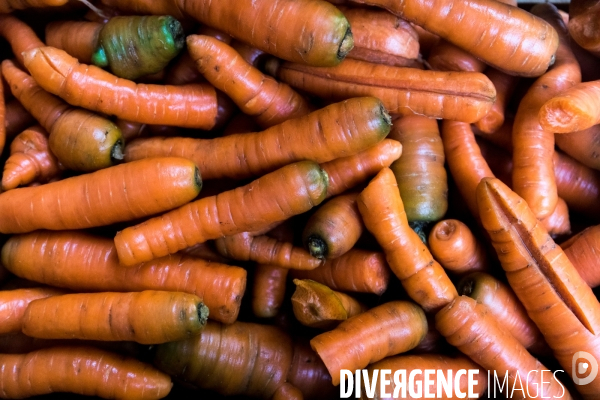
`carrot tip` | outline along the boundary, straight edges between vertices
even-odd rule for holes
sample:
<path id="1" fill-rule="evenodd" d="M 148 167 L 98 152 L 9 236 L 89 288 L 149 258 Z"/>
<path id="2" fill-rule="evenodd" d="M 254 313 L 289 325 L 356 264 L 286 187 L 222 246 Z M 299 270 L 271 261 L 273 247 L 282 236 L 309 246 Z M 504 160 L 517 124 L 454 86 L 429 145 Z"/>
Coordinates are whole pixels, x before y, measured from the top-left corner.
<path id="1" fill-rule="evenodd" d="M 321 238 L 314 235 L 310 235 L 306 241 L 306 245 L 307 249 L 312 256 L 321 259 L 325 258 L 328 253 L 328 247 L 326 242 Z"/>

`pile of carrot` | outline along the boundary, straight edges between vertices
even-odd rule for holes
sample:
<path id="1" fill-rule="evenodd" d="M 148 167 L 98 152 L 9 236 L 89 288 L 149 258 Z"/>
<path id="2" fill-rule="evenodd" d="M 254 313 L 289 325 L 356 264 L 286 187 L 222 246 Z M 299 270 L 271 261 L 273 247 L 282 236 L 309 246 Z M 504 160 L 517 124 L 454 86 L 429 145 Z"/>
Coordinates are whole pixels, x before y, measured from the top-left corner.
<path id="1" fill-rule="evenodd" d="M 116 1 L 0 0 L 0 388 L 0 398 L 22 398 L 63 392 L 106 398 L 257 398 L 283 400 L 332 399 L 351 389 L 351 398 L 422 398 L 433 390 L 441 400 L 459 398 L 468 391 L 471 398 L 525 398 L 598 399 L 600 380 L 589 357 L 600 363 L 600 302 L 592 289 L 600 284 L 600 33 L 600 0 L 573 0 L 570 5 L 520 7 L 512 0 L 219 0 Z M 456 383 L 454 394 L 422 373 L 404 387 L 392 378 L 437 368 Z M 478 373 L 478 382 L 468 388 L 465 370 Z M 347 369 L 355 379 L 351 387 L 342 379 Z"/>

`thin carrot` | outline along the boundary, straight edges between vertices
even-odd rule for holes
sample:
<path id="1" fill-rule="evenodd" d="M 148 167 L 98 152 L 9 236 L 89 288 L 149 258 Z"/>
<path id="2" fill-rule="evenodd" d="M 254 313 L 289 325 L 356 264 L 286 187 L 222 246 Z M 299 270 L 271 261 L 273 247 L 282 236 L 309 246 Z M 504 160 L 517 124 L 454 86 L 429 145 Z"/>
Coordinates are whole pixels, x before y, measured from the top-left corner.
<path id="1" fill-rule="evenodd" d="M 0 291 L 0 320 L 3 322 L 0 326 L 0 334 L 5 334 L 10 333 L 21 332 L 23 316 L 27 307 L 31 301 L 42 298 L 63 294 L 64 292 L 58 289 L 38 287 L 40 288 L 5 290 Z"/>
<path id="2" fill-rule="evenodd" d="M 34 125 L 36 120 L 23 106 L 17 99 L 13 99 L 5 103 L 5 131 L 7 137 L 13 137 L 27 128 Z"/>
<path id="3" fill-rule="evenodd" d="M 205 326 L 209 311 L 197 296 L 186 293 L 148 290 L 140 292 L 120 293 L 111 292 L 68 294 L 34 300 L 30 302 L 23 317 L 22 330 L 28 336 L 52 339 L 65 339 L 70 338 L 115 341 L 129 340 L 144 344 L 155 344 L 184 339 L 198 334 Z"/>
<path id="4" fill-rule="evenodd" d="M 120 266 L 112 240 L 72 231 L 36 231 L 29 234 L 11 236 L 2 248 L 2 264 L 14 274 L 20 277 L 50 285 L 82 292 L 94 292 L 111 291 L 120 292 L 150 290 L 158 290 L 190 293 L 198 296 L 210 310 L 210 318 L 226 323 L 231 323 L 237 319 L 241 302 L 246 286 L 246 271 L 241 268 L 179 254 L 174 255 L 128 268 Z"/>
<path id="5" fill-rule="evenodd" d="M 427 311 L 439 309 L 456 297 L 457 293 L 455 288 L 443 269 L 433 258 L 425 245 L 414 231 L 410 228 L 393 172 L 388 168 L 383 168 L 361 193 L 357 199 L 358 207 L 366 227 L 375 237 L 386 254 L 386 258 L 393 272 L 400 280 L 408 295 Z"/>
<path id="6" fill-rule="evenodd" d="M 464 50 L 445 40 L 440 40 L 430 51 L 427 61 L 432 69 L 442 71 L 460 71 L 483 72 L 486 66 L 484 62 L 473 56 Z"/>
<path id="7" fill-rule="evenodd" d="M 14 56 L 21 66 L 24 66 L 22 53 L 29 50 L 44 46 L 44 44 L 38 37 L 31 27 L 13 15 L 9 14 L 5 14 L 0 11 L 0 31 L 0 36 L 4 37 L 9 42 Z M 3 4 L 0 4 L 0 9 L 1 10 Z M 21 4 L 24 0 L 19 0 Z"/>
<path id="8" fill-rule="evenodd" d="M 582 279 L 592 288 L 597 287 L 600 283 L 600 266 L 598 262 L 597 254 L 600 250 L 600 225 L 595 225 L 587 228 L 560 245 L 564 252 L 578 272 Z"/>
<path id="9" fill-rule="evenodd" d="M 218 117 L 216 91 L 208 84 L 194 84 L 177 86 L 138 84 L 128 80 L 116 77 L 110 73 L 92 65 L 82 64 L 62 50 L 51 47 L 42 47 L 23 53 L 24 63 L 41 87 L 50 92 L 61 97 L 70 104 L 132 121 L 158 125 L 171 125 L 191 128 L 210 129 L 214 127 Z"/>
<path id="10" fill-rule="evenodd" d="M 540 124 L 544 129 L 557 133 L 567 133 L 581 131 L 600 123 L 600 81 L 592 81 L 579 83 L 559 93 L 545 102 L 541 107 L 539 111 L 539 120 Z"/>
<path id="11" fill-rule="evenodd" d="M 40 229 L 62 230 L 67 229 L 79 229 L 107 225 L 117 222 L 131 220 L 154 214 L 177 207 L 190 201 L 200 192 L 201 180 L 196 167 L 189 161 L 177 158 L 156 158 L 124 164 L 36 187 L 14 189 L 0 194 L 0 207 L 3 211 L 3 217 L 0 221 L 0 233 L 22 233 Z"/>
<path id="12" fill-rule="evenodd" d="M 252 293 L 252 308 L 254 315 L 260 318 L 271 318 L 276 316 L 281 308 L 285 300 L 286 284 L 288 273 L 288 269 L 273 265 L 257 264 L 254 269 Z"/>
<path id="13" fill-rule="evenodd" d="M 305 161 L 289 165 L 264 176 L 245 186 L 213 196 L 201 199 L 138 225 L 127 228 L 117 233 L 115 242 L 120 262 L 124 265 L 132 265 L 166 255 L 207 240 L 248 231 L 256 231 L 276 222 L 304 212 L 323 201 L 327 188 L 327 176 L 316 163 Z"/>
<path id="14" fill-rule="evenodd" d="M 310 341 L 311 347 L 319 354 L 330 374 L 333 385 L 338 386 L 340 382 L 340 370 L 345 369 L 354 370 L 364 368 L 368 365 L 389 356 L 405 352 L 415 347 L 423 338 L 427 331 L 427 322 L 423 310 L 413 303 L 402 301 L 392 301 L 378 306 L 344 321 L 334 329 L 316 336 Z"/>
<path id="15" fill-rule="evenodd" d="M 99 396 L 105 398 L 124 398 L 159 399 L 168 395 L 173 385 L 169 376 L 138 360 L 91 347 L 54 347 L 31 352 L 27 354 L 0 355 L 1 374 L 0 375 L 0 393 L 2 397 L 21 398 L 57 392 L 61 393 L 68 392 L 91 396 Z"/>
<path id="16" fill-rule="evenodd" d="M 578 45 L 596 56 L 600 55 L 600 36 L 597 31 L 597 19 L 600 14 L 600 3 L 596 0 L 573 0 L 569 5 L 569 18 L 568 27 L 570 35 Z"/>
<path id="17" fill-rule="evenodd" d="M 366 149 L 383 140 L 390 130 L 391 120 L 378 98 L 357 98 L 333 104 L 302 117 L 286 121 L 278 125 L 257 133 L 233 135 L 212 139 L 172 138 L 157 138 L 141 139 L 134 141 L 127 146 L 125 157 L 127 161 L 143 158 L 171 155 L 187 158 L 197 163 L 204 180 L 226 177 L 238 179 L 260 175 L 296 161 L 311 160 L 321 163 L 341 157 L 349 156 Z"/>
<path id="18" fill-rule="evenodd" d="M 92 64 L 92 57 L 95 50 L 100 32 L 105 24 L 99 22 L 81 21 L 64 20 L 66 21 L 54 21 L 45 26 L 45 37 L 46 45 L 64 50 L 69 54 L 77 59 L 80 63 Z M 44 46 L 42 44 L 36 47 Z"/>
<path id="19" fill-rule="evenodd" d="M 505 117 L 505 113 L 508 102 L 517 85 L 519 78 L 505 73 L 494 68 L 489 67 L 484 72 L 493 84 L 496 89 L 496 99 L 489 112 L 481 119 L 475 123 L 476 127 L 481 131 L 485 133 L 491 133 L 496 131 L 503 125 Z"/>
<path id="20" fill-rule="evenodd" d="M 560 134 L 555 134 L 555 140 L 557 147 L 583 164 L 593 169 L 600 170 L 600 125 L 595 125 L 582 131 Z"/>

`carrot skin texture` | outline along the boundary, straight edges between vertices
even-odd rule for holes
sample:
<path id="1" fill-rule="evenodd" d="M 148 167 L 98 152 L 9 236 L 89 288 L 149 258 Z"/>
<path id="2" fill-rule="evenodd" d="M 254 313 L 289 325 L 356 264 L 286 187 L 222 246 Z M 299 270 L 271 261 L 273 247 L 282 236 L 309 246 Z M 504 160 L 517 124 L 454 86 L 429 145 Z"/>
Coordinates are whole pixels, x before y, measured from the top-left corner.
<path id="1" fill-rule="evenodd" d="M 315 336 L 310 342 L 311 346 L 319 355 L 330 373 L 333 385 L 337 387 L 340 383 L 340 369 L 348 369 L 352 371 L 363 368 L 370 364 L 386 357 L 405 352 L 415 347 L 423 338 L 427 332 L 427 321 L 423 310 L 413 303 L 402 301 L 392 301 L 378 306 L 344 321 L 333 330 Z"/>
<path id="2" fill-rule="evenodd" d="M 437 223 L 430 232 L 428 240 L 429 248 L 434 258 L 446 269 L 458 273 L 465 273 L 475 271 L 484 271 L 488 269 L 488 265 L 487 255 L 483 246 L 470 230 L 468 226 L 456 219 L 447 219 Z"/>
<path id="3" fill-rule="evenodd" d="M 599 232 L 600 226 L 596 225 L 587 228 L 571 238 L 566 242 L 561 244 L 562 249 L 582 278 L 589 286 L 593 288 L 600 285 L 600 276 L 596 253 L 597 253 L 600 246 L 600 237 Z"/>
<path id="4" fill-rule="evenodd" d="M 558 148 L 567 154 L 588 167 L 598 170 L 600 170 L 600 164 L 599 160 L 600 150 L 600 125 L 595 125 L 585 130 L 569 133 L 555 134 L 555 141 Z"/>
<path id="5" fill-rule="evenodd" d="M 568 27 L 570 35 L 578 45 L 595 55 L 596 57 L 600 55 L 600 36 L 597 31 L 598 25 L 597 20 L 600 13 L 600 5 L 598 1 L 594 0 L 576 0 L 569 3 L 569 18 Z"/>
<path id="6" fill-rule="evenodd" d="M 26 309 L 29 303 L 34 300 L 51 296 L 63 294 L 64 292 L 58 289 L 41 287 L 39 288 L 4 290 L 0 291 L 0 320 L 3 322 L 0 325 L 0 334 L 21 332 L 22 320 Z"/>
<path id="7" fill-rule="evenodd" d="M 104 24 L 98 22 L 82 21 L 70 21 L 55 21 L 51 22 L 46 26 L 45 35 L 46 45 L 61 49 L 77 59 L 81 63 L 92 64 L 92 56 L 98 42 L 98 36 Z"/>
<path id="8" fill-rule="evenodd" d="M 278 313 L 285 300 L 286 284 L 288 273 L 288 269 L 272 265 L 259 264 L 255 266 L 252 293 L 252 308 L 254 315 L 260 318 L 270 318 L 275 317 Z"/>
<path id="9" fill-rule="evenodd" d="M 539 112 L 540 125 L 545 129 L 557 133 L 565 133 L 581 131 L 600 123 L 600 81 L 592 81 L 579 83 L 551 98 L 542 105 Z"/>
<path id="10" fill-rule="evenodd" d="M 147 159 L 120 165 L 36 187 L 14 189 L 0 194 L 0 207 L 3 211 L 3 217 L 0 221 L 0 233 L 24 233 L 39 229 L 63 230 L 70 229 L 80 229 L 111 224 L 116 222 L 131 220 L 154 214 L 174 208 L 186 203 L 198 195 L 201 183 L 196 166 L 189 161 L 176 158 Z M 69 208 L 60 206 L 69 203 Z M 25 208 L 23 204 L 31 205 Z"/>
<path id="11" fill-rule="evenodd" d="M 172 385 L 170 377 L 149 365 L 132 358 L 126 357 L 92 347 L 73 347 L 54 347 L 35 351 L 27 354 L 1 355 L 0 360 L 2 374 L 0 374 L 0 396 L 12 398 L 22 398 L 56 392 L 69 392 L 106 398 L 124 398 L 157 399 L 163 398 L 170 392 Z"/>
<path id="12" fill-rule="evenodd" d="M 44 46 L 44 44 L 30 26 L 13 15 L 1 12 L 0 10 L 0 36 L 5 38 L 9 42 L 14 56 L 20 65 L 23 66 L 23 58 L 22 53 L 29 50 L 39 47 Z M 0 3 L 0 9 L 3 7 Z"/>

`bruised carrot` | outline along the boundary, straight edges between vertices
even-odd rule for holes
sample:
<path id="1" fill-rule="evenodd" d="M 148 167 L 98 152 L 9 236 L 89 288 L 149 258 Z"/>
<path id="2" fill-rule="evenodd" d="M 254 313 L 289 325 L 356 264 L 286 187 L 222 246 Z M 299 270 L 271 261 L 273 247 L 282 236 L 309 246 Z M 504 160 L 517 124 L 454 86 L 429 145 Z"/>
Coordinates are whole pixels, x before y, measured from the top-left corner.
<path id="1" fill-rule="evenodd" d="M 323 201 L 327 188 L 327 176 L 316 163 L 305 161 L 288 165 L 256 180 L 247 185 L 214 196 L 203 198 L 140 224 L 125 229 L 117 233 L 115 242 L 120 262 L 124 265 L 132 265 L 166 255 L 207 240 L 248 231 L 256 231 L 274 223 L 304 212 Z"/>
<path id="2" fill-rule="evenodd" d="M 396 179 L 408 221 L 439 221 L 445 214 L 448 207 L 447 196 L 448 188 L 446 171 L 444 167 L 445 158 L 443 145 L 436 120 L 415 115 L 401 118 L 395 121 L 388 137 L 399 141 L 403 147 L 403 155 L 390 166 Z"/>
<path id="3" fill-rule="evenodd" d="M 460 296 L 441 310 L 436 316 L 436 326 L 449 343 L 456 347 L 485 369 L 507 377 L 508 388 L 515 388 L 524 394 L 522 398 L 534 398 L 538 396 L 572 399 L 564 385 L 543 365 L 534 357 L 530 355 L 517 339 L 496 323 L 494 316 L 489 312 L 485 306 L 466 296 Z"/>
<path id="4" fill-rule="evenodd" d="M 582 279 L 592 288 L 597 287 L 600 283 L 600 266 L 598 262 L 597 254 L 600 248 L 600 226 L 594 225 L 585 229 L 565 242 L 560 245 L 566 255 L 577 270 Z"/>
<path id="5" fill-rule="evenodd" d="M 12 137 L 16 134 L 35 124 L 35 119 L 23 106 L 17 99 L 13 99 L 5 103 L 5 131 L 7 137 Z"/>
<path id="6" fill-rule="evenodd" d="M 393 272 L 400 280 L 408 295 L 427 311 L 439 309 L 452 300 L 457 294 L 456 289 L 441 266 L 433 258 L 425 245 L 414 231 L 410 228 L 393 172 L 388 168 L 383 168 L 361 193 L 356 201 L 366 227 L 375 237 L 384 251 L 387 260 Z"/>
<path id="7" fill-rule="evenodd" d="M 337 386 L 340 382 L 340 370 L 345 369 L 353 371 L 367 366 L 386 357 L 405 352 L 415 347 L 423 338 L 427 331 L 427 322 L 423 310 L 415 304 L 404 301 L 392 301 L 378 306 L 355 316 L 343 322 L 334 329 L 316 336 L 310 341 L 311 347 L 319 354 L 330 374 L 333 385 Z"/>
<path id="8" fill-rule="evenodd" d="M 29 50 L 44 46 L 44 44 L 38 37 L 31 27 L 13 15 L 9 14 L 5 14 L 1 11 L 2 6 L 0 3 L 0 36 L 4 37 L 9 42 L 14 56 L 20 65 L 23 66 L 23 58 L 22 53 Z M 23 0 L 18 1 L 23 5 Z"/>
<path id="9" fill-rule="evenodd" d="M 539 221 L 553 238 L 558 236 L 567 235 L 571 233 L 571 226 L 568 206 L 564 200 L 559 197 L 555 208 L 553 212 L 547 217 Z"/>
<path id="10" fill-rule="evenodd" d="M 45 37 L 46 45 L 61 49 L 77 59 L 81 63 L 92 64 L 92 57 L 95 50 L 100 32 L 105 24 L 99 22 L 81 21 L 74 21 L 69 20 L 65 21 L 54 21 L 45 26 Z M 44 46 L 42 44 L 38 47 Z"/>
<path id="11" fill-rule="evenodd" d="M 441 39 L 430 51 L 427 60 L 432 69 L 442 71 L 460 71 L 483 72 L 486 66 L 484 62 L 478 59 L 467 52 L 449 42 Z"/>
<path id="12" fill-rule="evenodd" d="M 21 332 L 22 324 L 22 320 L 26 309 L 30 302 L 34 300 L 51 296 L 63 294 L 64 292 L 60 290 L 48 287 L 48 288 L 38 287 L 40 288 L 5 290 L 0 291 L 0 320 L 3 322 L 0 325 L 0 334 L 4 334 L 17 332 Z"/>
<path id="13" fill-rule="evenodd" d="M 557 147 L 583 164 L 593 169 L 600 170 L 600 125 L 595 125 L 591 127 L 577 132 L 558 134 L 555 135 L 555 140 Z"/>
<path id="14" fill-rule="evenodd" d="M 600 36 L 597 31 L 598 24 L 597 21 L 600 14 L 600 3 L 596 0 L 574 0 L 569 3 L 569 18 L 568 27 L 570 35 L 578 45 L 596 56 L 600 55 Z"/>
<path id="15" fill-rule="evenodd" d="M 61 172 L 61 168 L 56 158 L 50 151 L 48 141 L 48 134 L 40 126 L 36 126 L 24 131 L 15 138 L 11 144 L 11 154 L 4 166 L 4 171 L 2 177 L 2 188 L 4 191 L 34 182 L 46 182 L 58 176 Z"/>
<path id="16" fill-rule="evenodd" d="M 505 117 L 505 113 L 508 102 L 517 85 L 519 78 L 505 73 L 494 68 L 489 67 L 484 72 L 493 84 L 496 89 L 496 99 L 489 112 L 481 119 L 475 123 L 476 127 L 481 131 L 485 133 L 491 133 L 496 131 L 503 125 Z"/>
<path id="17" fill-rule="evenodd" d="M 25 354 L 0 355 L 1 374 L 0 379 L 0 393 L 3 397 L 20 398 L 57 392 L 61 393 L 69 392 L 106 398 L 124 398 L 159 399 L 168 395 L 173 385 L 169 376 L 138 360 L 88 346 L 64 346 L 43 349 Z"/>
<path id="18" fill-rule="evenodd" d="M 209 318 L 230 324 L 237 319 L 241 302 L 246 286 L 246 271 L 242 268 L 204 260 L 199 258 L 178 254 L 128 268 L 120 266 L 112 240 L 72 231 L 37 231 L 29 234 L 11 236 L 2 248 L 2 262 L 14 275 L 34 281 L 82 292 L 94 292 L 111 291 L 120 292 L 150 290 L 156 290 L 191 293 L 198 296 L 210 310 Z"/>
<path id="19" fill-rule="evenodd" d="M 191 128 L 210 129 L 215 126 L 218 116 L 216 91 L 207 84 L 193 84 L 181 86 L 138 84 L 128 80 L 116 77 L 110 73 L 92 65 L 82 64 L 62 50 L 51 47 L 42 47 L 24 53 L 24 64 L 42 88 L 62 98 L 72 105 L 107 114 L 131 121 L 159 125 L 171 125 Z"/>
<path id="20" fill-rule="evenodd" d="M 359 96 L 372 96 L 380 98 L 387 110 L 394 115 L 405 115 L 418 114 L 434 118 L 440 118 L 472 122 L 479 120 L 488 112 L 496 96 L 495 90 L 489 79 L 480 73 L 464 72 L 454 73 L 397 67 L 348 59 L 337 66 L 328 68 L 308 66 L 286 62 L 281 64 L 274 60 L 267 64 L 266 69 L 270 74 L 296 88 L 329 100 L 337 101 Z"/>
<path id="21" fill-rule="evenodd" d="M 383 140 L 390 130 L 391 120 L 379 99 L 372 98 L 357 98 L 330 105 L 305 116 L 287 121 L 261 132 L 232 135 L 213 139 L 171 138 L 158 138 L 140 139 L 132 142 L 127 146 L 125 157 L 127 161 L 143 158 L 169 155 L 187 158 L 197 163 L 204 180 L 226 177 L 238 179 L 260 175 L 296 161 L 311 160 L 320 163 L 351 155 L 364 150 Z"/>
<path id="22" fill-rule="evenodd" d="M 111 292 L 68 294 L 30 301 L 23 317 L 22 332 L 29 336 L 52 339 L 62 339 L 71 338 L 113 341 L 129 340 L 144 344 L 155 344 L 184 339 L 198 334 L 205 326 L 209 311 L 197 296 L 185 292 L 149 291 L 125 293 L 115 293 Z"/>
<path id="23" fill-rule="evenodd" d="M 271 318 L 276 316 L 285 300 L 286 284 L 288 273 L 288 269 L 273 265 L 257 264 L 254 269 L 252 296 L 252 308 L 254 315 L 260 318 Z"/>
<path id="24" fill-rule="evenodd" d="M 436 223 L 430 232 L 428 239 L 429 248 L 434 258 L 446 269 L 456 273 L 464 273 L 474 271 L 484 271 L 489 269 L 486 251 L 480 242 L 473 234 L 467 225 L 460 221 L 455 219 L 447 219 Z"/>
<path id="25" fill-rule="evenodd" d="M 199 193 L 201 186 L 201 179 L 195 166 L 189 161 L 177 158 L 155 158 L 120 165 L 36 187 L 14 189 L 0 194 L 0 207 L 3 211 L 3 217 L 0 221 L 0 233 L 22 233 L 40 229 L 62 230 L 67 229 L 79 229 L 107 225 L 117 222 L 131 220 L 154 214 L 177 207 L 190 201 Z"/>
<path id="26" fill-rule="evenodd" d="M 581 131 L 589 128 L 600 123 L 600 81 L 592 81 L 579 83 L 558 93 L 543 104 L 539 111 L 539 120 L 540 124 L 544 129 L 557 133 L 567 133 Z"/>

